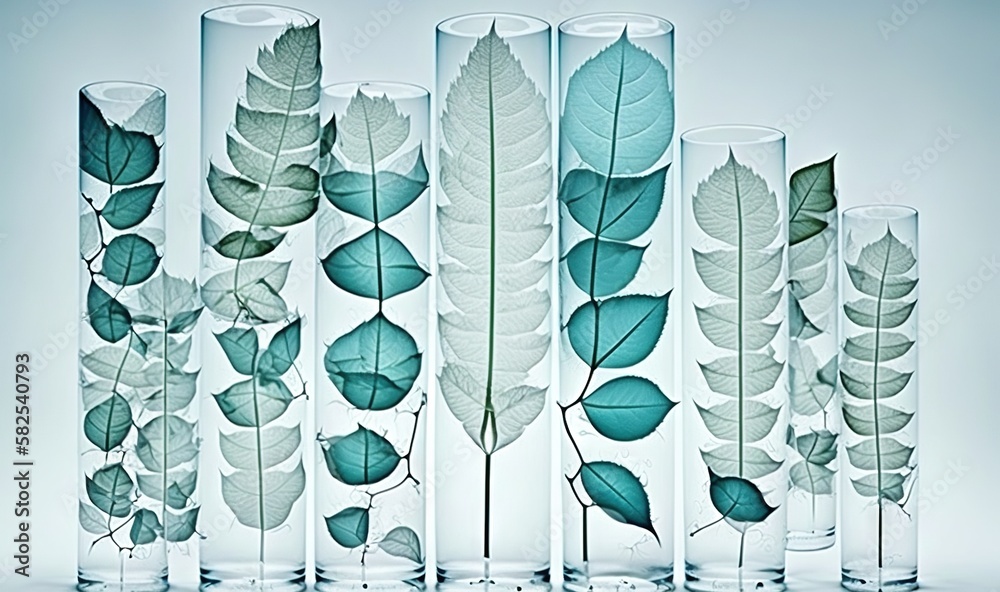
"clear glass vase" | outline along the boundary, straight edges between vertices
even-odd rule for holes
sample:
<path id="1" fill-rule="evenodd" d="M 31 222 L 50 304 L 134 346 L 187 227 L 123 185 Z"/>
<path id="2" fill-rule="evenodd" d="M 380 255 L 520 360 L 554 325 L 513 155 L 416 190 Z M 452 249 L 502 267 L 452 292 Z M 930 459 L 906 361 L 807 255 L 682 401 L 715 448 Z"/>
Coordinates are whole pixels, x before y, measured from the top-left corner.
<path id="1" fill-rule="evenodd" d="M 162 263 L 165 234 L 164 185 L 165 95 L 159 88 L 133 82 L 101 82 L 86 86 L 79 92 L 80 216 L 79 220 L 81 328 L 79 336 L 80 411 L 79 422 L 79 468 L 78 589 L 86 591 L 122 590 L 155 591 L 167 589 L 167 561 L 163 485 L 174 474 L 166 472 L 166 433 L 187 444 L 186 457 L 170 459 L 169 467 L 182 466 L 197 454 L 195 424 L 182 418 L 168 402 L 175 391 L 166 373 L 170 371 L 164 340 L 182 340 L 198 315 L 194 311 L 177 335 L 167 333 L 163 287 L 167 279 Z M 193 397 L 193 377 L 183 372 L 188 357 L 170 360 L 178 363 L 176 375 L 190 384 L 187 402 Z"/>
<path id="2" fill-rule="evenodd" d="M 321 184 L 324 199 L 317 218 L 317 354 L 323 356 L 323 368 L 317 368 L 316 549 L 316 588 L 321 590 L 422 588 L 425 571 L 426 528 L 425 454 L 428 324 L 429 313 L 430 217 L 429 173 L 426 164 L 429 146 L 429 93 L 420 87 L 396 83 L 341 83 L 324 88 L 321 102 L 322 122 L 336 121 L 336 142 L 323 144 Z"/>
<path id="3" fill-rule="evenodd" d="M 548 400 L 551 305 L 552 212 L 550 208 L 553 186 L 549 108 L 551 51 L 549 25 L 537 19 L 510 14 L 477 14 L 445 20 L 437 28 L 437 97 L 439 129 L 436 159 L 438 260 L 437 312 L 440 337 L 437 353 L 439 396 L 436 417 L 436 512 L 437 570 L 439 583 L 469 584 L 488 582 L 514 587 L 547 586 L 550 572 L 550 482 L 551 432 Z"/>
<path id="4" fill-rule="evenodd" d="M 839 356 L 839 376 L 843 396 L 844 446 L 847 455 L 842 464 L 841 515 L 842 585 L 849 590 L 886 592 L 917 589 L 917 433 L 918 379 L 917 373 L 918 297 L 918 214 L 910 207 L 877 205 L 846 209 L 843 218 L 843 266 L 841 270 L 842 309 L 840 328 L 843 340 Z"/>
<path id="5" fill-rule="evenodd" d="M 314 216 L 319 202 L 320 98 L 319 24 L 314 16 L 292 9 L 262 5 L 240 5 L 213 9 L 202 16 L 202 230 L 201 289 L 208 319 L 202 326 L 203 370 L 201 374 L 203 454 L 201 488 L 204 515 L 200 558 L 202 589 L 300 590 L 305 588 L 306 476 L 302 439 L 307 432 L 307 378 L 313 376 L 313 335 L 309 317 L 314 305 Z"/>
<path id="6" fill-rule="evenodd" d="M 789 349 L 788 353 L 790 428 L 788 434 L 790 490 L 788 500 L 788 550 L 806 551 L 830 548 L 835 541 L 838 450 L 841 425 L 837 384 L 838 330 L 838 213 L 834 172 L 834 158 L 806 166 L 791 175 L 789 195 L 788 306 Z"/>
<path id="7" fill-rule="evenodd" d="M 735 125 L 694 129 L 681 135 L 681 178 L 683 202 L 682 267 L 684 323 L 682 353 L 685 494 L 686 586 L 694 590 L 783 590 L 785 575 L 787 469 L 786 448 L 788 383 L 785 368 L 788 346 L 785 294 L 787 274 L 785 261 L 787 194 L 783 133 L 769 128 Z"/>
<path id="8" fill-rule="evenodd" d="M 560 126 L 560 169 L 559 173 L 561 342 L 559 410 L 563 426 L 562 485 L 565 583 L 574 590 L 673 589 L 674 452 L 676 395 L 672 394 L 673 359 L 667 327 L 669 298 L 673 287 L 673 225 L 670 170 L 673 158 L 673 25 L 657 17 L 635 14 L 595 14 L 570 19 L 559 26 Z"/>

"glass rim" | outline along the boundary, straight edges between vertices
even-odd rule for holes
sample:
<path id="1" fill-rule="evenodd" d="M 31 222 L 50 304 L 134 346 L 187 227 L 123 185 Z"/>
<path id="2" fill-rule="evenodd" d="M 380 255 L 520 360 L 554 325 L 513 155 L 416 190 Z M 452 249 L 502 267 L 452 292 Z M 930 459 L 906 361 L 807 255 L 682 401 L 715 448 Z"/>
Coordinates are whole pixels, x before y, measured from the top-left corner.
<path id="1" fill-rule="evenodd" d="M 714 125 L 701 126 L 689 129 L 680 134 L 680 140 L 687 144 L 711 146 L 742 145 L 763 144 L 786 140 L 786 134 L 779 129 L 768 126 L 753 124 L 712 124 Z M 711 133 L 726 132 L 728 131 L 757 132 L 760 137 L 745 139 L 731 139 L 725 140 L 703 139 L 698 136 Z"/>
<path id="2" fill-rule="evenodd" d="M 669 35 L 675 31 L 675 25 L 670 21 L 658 16 L 647 13 L 624 11 L 611 11 L 607 12 L 597 12 L 574 16 L 566 19 L 559 23 L 558 28 L 559 33 L 571 36 L 597 38 L 611 38 L 615 35 L 593 34 L 570 31 L 569 27 L 582 20 L 600 18 L 611 20 L 620 19 L 627 22 L 628 19 L 638 17 L 646 18 L 656 22 L 663 26 L 663 30 L 647 35 L 638 35 L 638 38 L 664 36 Z"/>
<path id="3" fill-rule="evenodd" d="M 242 3 L 215 7 L 202 13 L 200 20 L 245 27 L 253 27 L 280 26 L 276 23 L 266 22 L 241 22 L 221 16 L 225 13 L 236 13 L 246 10 L 255 9 L 260 10 L 265 9 L 303 17 L 311 25 L 319 21 L 318 17 L 304 10 L 279 4 L 263 3 Z M 283 25 L 287 26 L 289 22 L 287 20 Z"/>
<path id="4" fill-rule="evenodd" d="M 99 98 L 103 101 L 118 103 L 133 103 L 141 100 L 137 98 L 131 98 L 127 100 L 111 98 L 103 95 L 99 95 L 93 91 L 103 87 L 116 86 L 132 89 L 141 89 L 150 91 L 150 94 L 142 98 L 143 102 L 153 96 L 166 96 L 166 91 L 160 87 L 149 83 L 119 79 L 108 79 L 110 80 L 93 81 L 79 88 L 79 92 L 93 98 Z"/>
<path id="5" fill-rule="evenodd" d="M 426 88 L 420 85 L 413 83 L 389 80 L 357 80 L 355 81 L 349 81 L 339 82 L 323 85 L 321 91 L 323 96 L 335 96 L 330 91 L 349 88 L 356 90 L 366 86 L 375 86 L 388 89 L 397 89 L 403 91 L 409 91 L 410 94 L 405 96 L 384 94 L 393 99 L 418 99 L 430 96 L 430 91 Z"/>
<path id="6" fill-rule="evenodd" d="M 916 219 L 919 215 L 919 211 L 915 208 L 907 205 L 893 204 L 864 204 L 850 207 L 843 210 L 843 217 L 848 218 L 891 221 L 896 220 L 903 220 L 911 218 Z"/>
<path id="7" fill-rule="evenodd" d="M 499 35 L 503 38 L 514 38 L 528 36 L 544 32 L 551 31 L 552 27 L 547 21 L 533 16 L 511 12 L 474 12 L 450 17 L 439 22 L 435 28 L 437 33 L 463 38 L 480 38 L 483 34 L 468 33 L 455 30 L 453 25 L 463 21 L 475 19 L 490 18 L 496 21 L 498 17 L 519 20 L 535 27 L 524 31 L 513 32 Z"/>

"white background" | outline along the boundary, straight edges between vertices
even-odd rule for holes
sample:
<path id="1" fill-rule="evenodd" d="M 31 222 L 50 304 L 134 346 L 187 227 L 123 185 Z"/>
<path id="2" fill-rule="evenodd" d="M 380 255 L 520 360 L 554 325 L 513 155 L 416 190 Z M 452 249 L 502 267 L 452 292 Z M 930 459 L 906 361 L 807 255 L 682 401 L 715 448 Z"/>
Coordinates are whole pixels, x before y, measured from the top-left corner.
<path id="1" fill-rule="evenodd" d="M 1000 52 L 996 39 L 1000 3 L 969 0 L 843 0 L 836 2 L 789 0 L 434 0 L 399 0 L 397 15 L 386 12 L 389 1 L 295 0 L 294 4 L 321 17 L 326 82 L 366 79 L 402 80 L 433 88 L 434 25 L 443 18 L 464 12 L 496 9 L 536 15 L 555 23 L 569 16 L 604 10 L 649 11 L 676 23 L 677 130 L 713 123 L 756 123 L 776 126 L 788 133 L 788 163 L 793 169 L 836 153 L 842 207 L 878 201 L 914 205 L 921 212 L 921 408 L 920 569 L 924 590 L 996 590 L 1000 526 L 997 498 L 1000 490 L 1000 390 L 997 386 L 1000 279 L 1000 198 L 996 190 Z M 197 272 L 198 169 L 199 14 L 224 2 L 128 0 L 4 0 L 0 8 L 0 139 L 3 143 L 0 224 L 0 368 L 5 368 L 0 407 L 0 458 L 13 461 L 13 354 L 29 351 L 35 356 L 33 448 L 33 578 L 13 576 L 13 472 L 0 483 L 0 590 L 66 590 L 75 578 L 77 248 L 76 89 L 90 81 L 128 78 L 157 84 L 168 92 L 169 269 L 189 276 Z M 789 556 L 790 590 L 837 590 L 839 553 Z M 171 567 L 180 583 L 195 584 L 196 563 L 192 552 L 173 554 Z"/>

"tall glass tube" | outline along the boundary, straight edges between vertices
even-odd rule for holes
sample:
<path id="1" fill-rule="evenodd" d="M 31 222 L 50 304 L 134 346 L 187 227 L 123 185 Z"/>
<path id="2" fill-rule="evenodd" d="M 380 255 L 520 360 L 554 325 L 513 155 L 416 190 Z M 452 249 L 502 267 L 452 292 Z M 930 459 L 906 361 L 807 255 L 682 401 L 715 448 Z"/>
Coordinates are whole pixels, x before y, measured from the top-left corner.
<path id="1" fill-rule="evenodd" d="M 162 259 L 165 239 L 164 180 L 164 140 L 165 94 L 158 88 L 133 82 L 100 82 L 86 86 L 79 92 L 80 286 L 82 322 L 79 338 L 80 407 L 79 426 L 79 470 L 78 589 L 86 591 L 121 590 L 155 591 L 167 589 L 167 560 L 163 508 L 162 479 L 166 474 L 160 453 L 168 420 L 164 414 L 166 362 L 161 340 L 168 334 L 160 324 L 163 280 Z M 177 435 L 196 451 L 194 425 L 178 418 Z"/>
<path id="2" fill-rule="evenodd" d="M 841 511 L 842 585 L 854 591 L 893 591 L 917 589 L 917 476 L 917 420 L 918 394 L 917 357 L 918 313 L 918 213 L 910 207 L 877 205 L 846 209 L 843 218 L 843 242 L 844 264 L 841 270 L 842 310 L 840 325 L 843 340 L 839 356 L 840 382 L 843 394 L 844 446 L 847 456 L 842 464 Z"/>
<path id="3" fill-rule="evenodd" d="M 209 322 L 203 323 L 203 468 L 202 473 L 203 535 L 200 558 L 202 587 L 223 589 L 300 590 L 305 588 L 306 478 L 302 441 L 307 429 L 307 377 L 312 377 L 314 340 L 309 317 L 314 303 L 314 216 L 319 202 L 320 98 L 320 41 L 318 20 L 298 10 L 264 5 L 240 5 L 213 9 L 202 16 L 202 236 L 201 285 Z"/>
<path id="4" fill-rule="evenodd" d="M 488 581 L 522 587 L 547 586 L 550 570 L 550 483 L 551 429 L 548 409 L 552 235 L 552 185 L 550 103 L 550 27 L 538 19 L 508 14 L 476 14 L 443 21 L 437 28 L 437 98 L 439 126 L 436 173 L 440 183 L 437 191 L 438 271 L 437 307 L 440 336 L 437 360 L 440 398 L 436 418 L 436 537 L 438 582 L 467 584 Z"/>
<path id="5" fill-rule="evenodd" d="M 673 78 L 673 25 L 657 17 L 635 14 L 596 14 L 569 19 L 559 26 L 560 123 L 560 170 L 559 174 L 561 335 L 559 410 L 563 426 L 562 487 L 564 543 L 564 578 L 570 588 L 580 590 L 632 588 L 673 589 L 674 452 L 676 395 L 672 394 L 673 354 L 666 331 L 668 303 L 673 285 L 673 224 L 670 174 L 674 123 Z M 607 486 L 617 482 L 618 496 Z"/>
<path id="6" fill-rule="evenodd" d="M 838 322 L 838 212 L 833 158 L 798 169 L 790 178 L 789 202 L 788 303 L 790 428 L 788 435 L 790 488 L 788 500 L 788 550 L 799 551 L 824 549 L 834 545 L 836 516 L 836 473 L 838 466 L 838 450 L 841 425 L 837 392 Z"/>
<path id="7" fill-rule="evenodd" d="M 420 588 L 425 575 L 425 441 L 430 252 L 430 217 L 429 174 L 425 162 L 429 145 L 429 93 L 420 87 L 396 83 L 342 83 L 323 88 L 321 121 L 336 121 L 336 142 L 323 144 L 321 186 L 325 197 L 318 213 L 317 252 L 321 269 L 317 271 L 317 353 L 323 355 L 323 368 L 317 368 L 316 549 L 317 590 Z"/>
<path id="8" fill-rule="evenodd" d="M 785 465 L 788 387 L 785 366 L 788 348 L 784 291 L 787 279 L 785 259 L 787 196 L 784 134 L 769 128 L 738 125 L 700 128 L 681 134 L 683 215 L 682 256 L 684 326 L 682 368 L 683 378 L 686 572 L 686 587 L 696 590 L 784 590 L 788 469 Z"/>

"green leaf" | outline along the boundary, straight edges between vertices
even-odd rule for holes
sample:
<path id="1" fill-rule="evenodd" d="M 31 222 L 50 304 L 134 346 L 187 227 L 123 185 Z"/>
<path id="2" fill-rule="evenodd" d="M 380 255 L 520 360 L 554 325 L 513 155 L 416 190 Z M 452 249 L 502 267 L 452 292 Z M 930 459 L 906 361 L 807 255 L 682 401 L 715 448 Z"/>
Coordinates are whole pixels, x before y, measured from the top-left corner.
<path id="1" fill-rule="evenodd" d="M 668 165 L 643 176 L 612 177 L 609 183 L 607 176 L 588 169 L 573 169 L 562 180 L 559 190 L 559 201 L 564 204 L 573 219 L 592 234 L 603 238 L 623 241 L 634 240 L 647 231 L 657 219 L 663 201 Z"/>
<path id="2" fill-rule="evenodd" d="M 152 136 L 144 133 L 127 131 L 117 124 L 109 124 L 95 104 L 91 102 L 84 92 L 79 94 L 80 168 L 95 179 L 110 185 L 129 185 L 140 182 L 150 177 L 156 170 L 159 164 L 159 148 Z"/>
<path id="3" fill-rule="evenodd" d="M 406 397 L 420 372 L 422 356 L 414 339 L 404 330 L 386 319 L 384 315 L 379 313 L 373 318 L 365 322 L 336 340 L 328 349 L 324 358 L 324 366 L 330 379 L 349 403 L 358 409 L 373 410 L 385 410 L 396 406 Z"/>
<path id="4" fill-rule="evenodd" d="M 408 559 L 416 563 L 421 563 L 423 559 L 419 537 L 416 532 L 409 528 L 404 526 L 398 526 L 389 531 L 378 543 L 378 547 L 387 554 L 397 557 Z"/>
<path id="5" fill-rule="evenodd" d="M 323 125 L 320 136 L 320 157 L 323 158 L 330 154 L 336 141 L 337 133 L 337 124 L 335 115 L 331 115 L 329 121 Z"/>
<path id="6" fill-rule="evenodd" d="M 739 474 L 740 468 L 738 444 L 728 443 L 711 449 L 701 451 L 702 459 L 712 472 L 718 475 L 735 476 Z M 782 466 L 782 462 L 774 459 L 762 449 L 751 447 L 744 447 L 743 476 L 748 479 L 756 479 L 770 474 L 778 470 Z"/>
<path id="7" fill-rule="evenodd" d="M 92 534 L 99 535 L 108 533 L 107 521 L 97 509 L 90 505 L 81 501 L 79 507 L 78 515 L 80 524 L 83 529 Z"/>
<path id="8" fill-rule="evenodd" d="M 657 162 L 671 143 L 674 126 L 673 96 L 666 67 L 652 54 L 630 42 L 624 30 L 619 39 L 585 62 L 569 79 L 563 117 L 560 123 L 562 137 L 576 150 L 582 161 L 597 171 L 607 174 L 612 172 L 637 173 L 646 170 Z"/>
<path id="9" fill-rule="evenodd" d="M 834 495 L 833 482 L 836 472 L 825 466 L 804 461 L 799 461 L 790 467 L 789 474 L 792 485 L 813 495 Z"/>
<path id="10" fill-rule="evenodd" d="M 429 275 L 413 257 L 400 241 L 384 230 L 374 228 L 363 235 L 337 248 L 321 262 L 327 276 L 334 284 L 350 293 L 367 298 L 387 299 L 414 289 L 424 282 Z"/>
<path id="11" fill-rule="evenodd" d="M 777 421 L 781 408 L 773 408 L 766 404 L 752 400 L 744 400 L 742 407 L 742 415 L 739 401 L 731 400 L 718 405 L 706 408 L 701 406 L 696 403 L 696 407 L 706 427 L 715 437 L 725 441 L 746 443 L 759 441 L 763 439 L 770 433 Z"/>
<path id="12" fill-rule="evenodd" d="M 854 337 L 849 337 L 844 345 L 845 354 L 856 360 L 867 362 L 874 362 L 878 360 L 884 362 L 898 358 L 906 354 L 915 343 L 902 334 L 891 332 L 882 332 L 878 334 L 871 332 L 861 334 Z M 876 343 L 878 348 L 876 353 Z"/>
<path id="13" fill-rule="evenodd" d="M 378 222 L 387 220 L 413 203 L 427 189 L 429 182 L 429 174 L 425 164 L 422 150 L 418 146 L 416 159 L 410 170 L 404 173 L 389 171 L 376 171 L 373 178 L 371 174 L 343 170 L 339 170 L 322 178 L 323 192 L 333 205 L 339 209 L 375 223 L 375 210 L 377 205 Z M 406 154 L 401 159 L 409 158 Z"/>
<path id="14" fill-rule="evenodd" d="M 160 262 L 160 258 L 156 251 L 156 247 L 147 239 L 134 234 L 125 234 L 113 238 L 106 247 L 104 256 L 102 260 L 102 274 L 111 281 L 122 286 L 129 286 L 141 283 L 150 278 L 156 270 Z"/>
<path id="15" fill-rule="evenodd" d="M 318 183 L 315 171 L 307 167 L 299 167 L 284 171 L 287 185 L 262 188 L 257 182 L 225 173 L 213 164 L 210 168 L 207 179 L 208 188 L 216 201 L 227 211 L 238 218 L 252 224 L 267 226 L 291 226 L 307 220 L 317 211 L 318 199 L 315 189 Z M 278 129 L 265 128 L 280 137 L 280 123 L 273 122 L 269 125 L 279 125 Z"/>
<path id="16" fill-rule="evenodd" d="M 291 472 L 284 472 L 272 469 L 260 475 L 257 471 L 237 470 L 229 475 L 222 474 L 222 494 L 225 502 L 240 523 L 248 527 L 267 531 L 280 527 L 287 519 L 295 502 L 301 497 L 305 487 L 305 472 L 301 459 Z"/>
<path id="17" fill-rule="evenodd" d="M 815 325 L 806 315 L 801 306 L 798 299 L 792 295 L 789 296 L 789 337 L 801 340 L 806 340 L 822 333 L 822 330 Z"/>
<path id="18" fill-rule="evenodd" d="M 124 441 L 132 427 L 132 414 L 128 401 L 118 394 L 114 395 L 89 411 L 84 418 L 84 430 L 86 438 L 102 451 L 107 452 L 120 446 Z"/>
<path id="19" fill-rule="evenodd" d="M 660 297 L 640 295 L 619 296 L 596 302 L 587 302 L 572 313 L 567 326 L 570 343 L 577 355 L 593 368 L 627 368 L 640 362 L 651 354 L 662 334 L 666 320 L 670 293 Z"/>
<path id="20" fill-rule="evenodd" d="M 171 508 L 182 509 L 186 507 L 196 488 L 197 482 L 197 472 L 181 470 L 177 471 L 169 471 L 166 476 L 166 499 L 164 500 L 164 473 L 137 473 L 137 484 L 140 491 L 145 495 L 157 501 L 164 501 Z"/>
<path id="21" fill-rule="evenodd" d="M 767 392 L 773 389 L 783 369 L 783 365 L 767 353 L 746 353 L 740 365 L 740 360 L 735 356 L 726 356 L 705 364 L 698 364 L 710 388 L 716 393 L 733 397 L 753 397 Z"/>
<path id="22" fill-rule="evenodd" d="M 370 520 L 369 509 L 360 507 L 349 507 L 325 519 L 328 531 L 336 543 L 347 548 L 356 548 L 366 544 L 368 537 Z"/>
<path id="23" fill-rule="evenodd" d="M 839 363 L 838 357 L 835 353 L 823 367 L 818 370 L 817 377 L 821 382 L 832 387 L 836 388 L 838 379 Z"/>
<path id="24" fill-rule="evenodd" d="M 711 501 L 716 509 L 724 518 L 740 523 L 761 523 L 778 508 L 768 506 L 761 492 L 756 485 L 745 479 L 737 477 L 720 477 L 709 470 L 710 482 L 709 490 Z"/>
<path id="25" fill-rule="evenodd" d="M 276 380 L 286 373 L 293 365 L 300 352 L 301 340 L 301 318 L 296 318 L 295 320 L 283 327 L 273 336 L 267 349 L 263 352 L 257 366 L 257 371 L 263 376 Z"/>
<path id="26" fill-rule="evenodd" d="M 273 421 L 284 414 L 294 397 L 282 381 L 275 381 L 256 377 L 234 384 L 221 393 L 214 395 L 214 399 L 228 420 L 239 427 L 261 427 Z"/>
<path id="27" fill-rule="evenodd" d="M 198 447 L 196 435 L 196 426 L 175 415 L 160 415 L 152 419 L 139 429 L 136 447 L 136 454 L 147 469 L 154 472 L 160 472 L 171 469 L 196 458 L 198 454 Z"/>
<path id="28" fill-rule="evenodd" d="M 201 507 L 193 507 L 178 514 L 167 510 L 165 514 L 164 537 L 167 542 L 185 542 L 195 534 L 197 521 Z"/>
<path id="29" fill-rule="evenodd" d="M 215 336 L 235 371 L 248 376 L 253 375 L 259 345 L 256 331 L 252 328 L 241 329 L 237 327 L 231 327 L 222 333 Z"/>
<path id="30" fill-rule="evenodd" d="M 852 484 L 856 492 L 863 497 L 876 497 L 896 503 L 900 502 L 904 496 L 903 484 L 905 483 L 905 477 L 899 473 L 889 472 L 884 472 L 880 474 L 874 474 L 866 475 L 858 479 L 851 479 Z"/>
<path id="31" fill-rule="evenodd" d="M 855 405 L 845 402 L 843 406 L 843 417 L 845 422 L 852 431 L 861 436 L 874 436 L 876 422 L 874 413 L 877 405 L 879 431 L 882 435 L 898 432 L 910 423 L 914 415 L 880 403 L 873 405 Z"/>
<path id="32" fill-rule="evenodd" d="M 493 30 L 477 40 L 442 100 L 443 110 L 440 123 L 438 234 L 443 257 L 438 267 L 442 289 L 451 306 L 438 317 L 443 352 L 441 387 L 447 406 L 479 448 L 491 453 L 514 441 L 539 414 L 545 403 L 545 391 L 528 385 L 532 369 L 545 359 L 551 342 L 546 325 L 552 304 L 548 289 L 549 260 L 545 252 L 552 231 L 547 204 L 552 190 L 551 131 L 547 101 L 505 41 Z"/>
<path id="33" fill-rule="evenodd" d="M 111 227 L 120 230 L 128 229 L 140 223 L 150 215 L 157 197 L 163 186 L 163 181 L 146 185 L 127 187 L 116 192 L 111 195 L 101 211 L 101 215 Z"/>
<path id="34" fill-rule="evenodd" d="M 127 308 L 93 282 L 91 282 L 87 293 L 87 308 L 88 320 L 94 330 L 100 338 L 111 343 L 119 341 L 128 335 L 132 326 L 132 318 Z"/>
<path id="35" fill-rule="evenodd" d="M 576 244 L 569 252 L 566 258 L 569 273 L 575 284 L 583 291 L 596 297 L 608 296 L 624 289 L 635 277 L 642 262 L 642 258 L 646 248 L 615 241 L 588 238 Z"/>
<path id="36" fill-rule="evenodd" d="M 597 431 L 606 437 L 616 441 L 636 441 L 653 433 L 676 403 L 667 398 L 653 382 L 647 379 L 633 376 L 615 378 L 601 386 L 583 400 L 582 405 L 588 419 Z"/>
<path id="37" fill-rule="evenodd" d="M 269 469 L 289 459 L 300 448 L 301 434 L 299 426 L 290 427 L 274 425 L 262 428 L 260 432 L 239 430 L 229 434 L 223 432 L 219 434 L 219 442 L 222 454 L 228 464 L 237 469 L 256 470 L 259 466 L 263 469 Z"/>
<path id="38" fill-rule="evenodd" d="M 844 310 L 847 317 L 855 324 L 867 328 L 874 328 L 889 329 L 898 327 L 908 320 L 916 306 L 916 302 L 900 302 L 886 301 L 879 307 L 877 301 L 866 298 L 844 303 Z"/>
<path id="39" fill-rule="evenodd" d="M 257 258 L 272 252 L 281 242 L 287 234 L 265 227 L 255 231 L 235 231 L 225 235 L 218 242 L 211 245 L 216 252 L 226 258 L 240 260 Z"/>
<path id="40" fill-rule="evenodd" d="M 155 512 L 140 507 L 135 513 L 130 531 L 130 538 L 135 545 L 140 545 L 149 544 L 154 542 L 163 535 L 163 529 Z"/>
<path id="41" fill-rule="evenodd" d="M 651 522 L 649 499 L 639 479 L 626 468 L 611 462 L 599 461 L 582 464 L 580 472 L 583 487 L 595 504 L 614 520 L 642 528 L 650 532 L 659 542 L 659 538 Z"/>
<path id="42" fill-rule="evenodd" d="M 877 440 L 873 439 L 866 439 L 854 446 L 847 447 L 847 451 L 850 462 L 854 467 L 864 470 L 876 470 L 880 467 L 882 471 L 900 469 L 908 465 L 915 449 L 912 447 L 906 446 L 895 439 L 890 437 L 882 437 Z"/>
<path id="43" fill-rule="evenodd" d="M 829 463 L 836 458 L 837 452 L 837 435 L 827 430 L 814 431 L 797 437 L 795 443 L 795 448 L 804 459 L 812 464 L 825 465 Z"/>
<path id="44" fill-rule="evenodd" d="M 91 502 L 104 513 L 119 518 L 127 517 L 131 513 L 132 505 L 131 496 L 134 483 L 120 462 L 104 467 L 96 471 L 92 477 L 86 477 L 86 491 Z"/>
<path id="45" fill-rule="evenodd" d="M 276 322 L 284 319 L 288 312 L 288 308 L 280 293 L 287 279 L 290 262 L 262 261 L 245 261 L 240 264 L 238 277 L 235 269 L 220 272 L 207 280 L 202 289 L 202 295 L 205 305 L 214 313 L 223 319 L 235 320 L 243 314 L 249 315 L 253 321 L 266 322 Z"/>
<path id="46" fill-rule="evenodd" d="M 890 368 L 860 363 L 847 358 L 841 365 L 840 370 L 841 381 L 845 390 L 852 395 L 859 398 L 869 400 L 876 399 L 880 400 L 895 396 L 905 388 L 913 376 L 913 372 L 899 372 Z"/>
<path id="47" fill-rule="evenodd" d="M 359 425 L 358 429 L 350 434 L 320 440 L 328 470 L 333 477 L 348 485 L 365 485 L 379 482 L 391 475 L 398 465 L 401 458 L 391 443 L 381 435 Z"/>
<path id="48" fill-rule="evenodd" d="M 789 203 L 789 245 L 796 245 L 821 233 L 828 225 L 827 218 L 836 207 L 834 171 L 834 156 L 827 160 L 807 166 L 793 173 L 790 180 Z"/>

